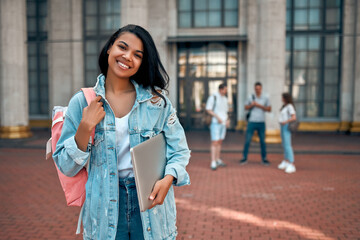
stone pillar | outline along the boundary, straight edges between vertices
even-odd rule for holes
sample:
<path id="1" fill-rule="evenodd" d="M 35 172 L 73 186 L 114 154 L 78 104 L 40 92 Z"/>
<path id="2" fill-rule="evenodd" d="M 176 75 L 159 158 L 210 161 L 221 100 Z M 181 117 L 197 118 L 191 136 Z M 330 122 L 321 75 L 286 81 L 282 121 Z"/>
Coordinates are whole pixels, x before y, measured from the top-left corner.
<path id="1" fill-rule="evenodd" d="M 246 43 L 244 42 L 239 42 L 238 47 L 238 64 L 239 68 L 238 70 L 238 74 L 237 105 L 237 123 L 236 130 L 244 130 L 246 127 L 246 123 L 245 119 L 246 117 L 246 113 L 244 108 L 246 99 L 247 97 L 247 93 L 246 88 L 247 90 L 246 71 Z"/>
<path id="2" fill-rule="evenodd" d="M 245 51 L 241 54 L 244 56 L 244 60 L 239 61 L 239 72 L 240 70 L 239 78 L 238 111 L 243 113 L 239 115 L 242 117 L 238 122 L 237 129 L 242 129 L 246 130 L 246 120 L 245 118 L 246 114 L 244 108 L 245 103 L 248 96 L 254 92 L 254 85 L 257 80 L 257 57 L 258 21 L 258 5 L 257 1 L 247 0 L 243 0 L 239 6 L 246 8 L 245 13 L 246 17 L 246 21 L 245 30 L 240 30 L 247 35 L 247 40 L 246 45 L 242 49 Z M 241 90 L 241 87 L 246 90 Z"/>
<path id="3" fill-rule="evenodd" d="M 26 4 L 26 0 L 1 0 L 0 3 L 0 138 L 24 138 L 32 136 L 29 126 L 28 83 L 27 52 Z"/>
<path id="4" fill-rule="evenodd" d="M 168 73 L 169 74 L 170 82 L 168 90 L 169 90 L 169 98 L 175 108 L 177 108 L 179 99 L 178 94 L 178 84 L 177 61 L 177 44 L 175 43 L 168 44 L 166 49 L 167 55 L 166 62 L 163 62 Z M 165 37 L 174 36 L 178 36 L 178 31 L 177 6 L 177 0 L 167 0 L 166 3 L 167 9 L 167 13 L 166 17 L 167 19 L 166 26 L 166 30 Z"/>
<path id="5" fill-rule="evenodd" d="M 177 74 L 176 70 L 177 66 L 176 51 L 177 51 L 176 44 L 171 44 L 169 45 L 166 41 L 169 34 L 171 28 L 171 24 L 175 23 L 170 19 L 177 15 L 176 13 L 172 16 L 169 15 L 168 12 L 174 13 L 174 9 L 176 11 L 176 2 L 173 0 L 149 0 L 148 9 L 148 19 L 149 17 L 148 23 L 149 31 L 152 36 L 160 56 L 160 58 L 170 78 L 168 89 L 169 93 L 169 98 L 174 106 L 177 107 Z M 175 24 L 175 30 L 177 27 Z"/>
<path id="6" fill-rule="evenodd" d="M 354 87 L 355 73 L 354 69 L 356 60 L 356 39 L 355 35 L 356 29 L 356 9 L 355 5 L 357 0 L 345 0 L 344 5 L 343 12 L 344 10 L 343 19 L 344 23 L 342 47 L 341 85 L 340 117 L 341 121 L 339 131 L 346 131 L 350 130 L 351 124 L 353 118 L 354 102 L 353 103 L 354 97 Z"/>
<path id="7" fill-rule="evenodd" d="M 355 25 L 354 29 L 355 29 L 351 36 L 353 36 L 355 41 L 354 46 L 354 50 L 355 56 L 353 64 L 354 76 L 354 87 L 353 94 L 354 98 L 353 103 L 353 120 L 352 125 L 350 131 L 353 133 L 360 133 L 360 68 L 358 67 L 360 63 L 360 36 L 359 38 L 360 30 L 360 3 L 357 1 L 355 1 Z"/>
<path id="8" fill-rule="evenodd" d="M 121 3 L 121 22 L 122 26 L 124 26 L 128 24 L 134 24 L 139 25 L 145 28 L 146 29 L 148 29 L 148 13 L 149 9 L 148 1 L 146 0 L 122 0 Z"/>
<path id="9" fill-rule="evenodd" d="M 50 109 L 55 105 L 61 105 L 66 106 L 71 98 L 80 88 L 85 86 L 84 79 L 84 61 L 82 37 L 83 28 L 82 21 L 82 0 L 53 0 L 49 2 L 49 41 L 48 46 L 49 58 L 49 83 Z"/>
<path id="10" fill-rule="evenodd" d="M 247 66 L 246 59 L 248 58 L 246 49 L 248 47 L 246 42 L 239 42 L 238 47 L 238 65 L 239 67 L 238 72 L 237 107 L 237 124 L 236 129 L 241 130 L 245 129 L 246 125 L 245 117 L 246 113 L 244 107 L 247 96 L 247 72 L 246 68 Z M 254 24 L 254 19 L 248 19 L 249 16 L 248 13 L 251 10 L 247 8 L 247 0 L 239 0 L 239 31 L 240 35 L 247 35 L 248 28 L 247 24 L 249 20 L 253 20 L 252 24 Z M 253 44 L 248 51 L 253 51 L 254 49 Z"/>
<path id="11" fill-rule="evenodd" d="M 271 143 L 279 143 L 281 142 L 278 118 L 279 114 L 279 110 L 282 104 L 281 99 L 281 95 L 284 89 L 285 81 L 285 60 L 286 20 L 286 0 L 258 0 L 257 27 L 257 37 L 256 46 L 257 50 L 256 61 L 256 79 L 254 80 L 261 82 L 263 86 L 263 93 L 268 95 L 271 101 L 272 111 L 266 114 L 266 142 Z M 254 91 L 253 83 L 247 86 Z"/>

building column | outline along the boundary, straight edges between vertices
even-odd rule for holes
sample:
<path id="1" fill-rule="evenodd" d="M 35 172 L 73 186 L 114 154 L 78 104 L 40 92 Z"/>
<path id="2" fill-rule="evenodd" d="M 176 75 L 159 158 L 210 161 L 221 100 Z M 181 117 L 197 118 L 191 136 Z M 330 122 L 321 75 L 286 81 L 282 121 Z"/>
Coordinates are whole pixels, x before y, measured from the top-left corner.
<path id="1" fill-rule="evenodd" d="M 246 113 L 244 107 L 247 96 L 247 58 L 247 53 L 246 49 L 251 46 L 249 45 L 248 47 L 247 42 L 238 42 L 238 67 L 239 65 L 238 73 L 237 106 L 237 123 L 236 130 L 242 130 L 246 128 L 246 123 L 245 119 Z M 247 8 L 247 0 L 240 0 L 239 5 L 239 31 L 240 35 L 246 36 L 248 33 L 248 23 L 249 19 L 248 18 L 251 13 L 250 10 L 253 8 Z M 252 50 L 247 50 L 250 51 Z"/>
<path id="2" fill-rule="evenodd" d="M 148 15 L 149 8 L 148 1 L 146 0 L 139 0 L 135 1 L 131 0 L 122 0 L 121 3 L 121 22 L 122 26 L 124 26 L 128 24 L 134 24 L 139 25 L 146 29 L 148 29 L 148 20 L 149 22 Z"/>
<path id="3" fill-rule="evenodd" d="M 356 31 L 356 8 L 355 8 L 357 0 L 346 0 L 343 7 L 344 17 L 343 19 L 344 23 L 342 43 L 342 55 L 341 78 L 340 120 L 341 119 L 339 130 L 343 132 L 350 130 L 353 117 L 354 101 L 354 91 L 353 91 L 355 82 L 354 81 L 355 77 L 354 64 L 356 61 L 356 38 L 354 35 Z"/>
<path id="4" fill-rule="evenodd" d="M 272 109 L 271 113 L 266 113 L 266 142 L 271 143 L 281 143 L 280 128 L 278 120 L 279 112 L 282 104 L 281 95 L 285 88 L 285 63 L 286 17 L 286 0 L 257 0 L 258 13 L 257 16 L 258 17 L 257 24 L 258 33 L 256 45 L 257 49 L 256 63 L 256 81 L 262 82 L 263 88 L 263 92 L 270 98 Z M 249 87 L 253 89 L 253 85 L 252 83 Z"/>
<path id="5" fill-rule="evenodd" d="M 240 30 L 247 35 L 247 42 L 240 45 L 244 45 L 241 50 L 245 50 L 240 55 L 244 58 L 239 60 L 239 69 L 238 100 L 238 111 L 243 113 L 238 120 L 238 124 L 236 128 L 240 130 L 246 130 L 246 113 L 244 107 L 246 100 L 254 91 L 254 85 L 257 80 L 257 55 L 258 50 L 257 46 L 258 32 L 258 18 L 259 10 L 257 1 L 247 1 L 245 4 L 243 0 L 240 6 L 246 8 L 245 12 L 246 18 L 245 30 Z M 241 91 L 242 86 L 245 90 Z"/>
<path id="6" fill-rule="evenodd" d="M 237 123 L 236 130 L 243 130 L 247 127 L 246 126 L 247 123 L 245 119 L 246 117 L 246 112 L 244 107 L 248 94 L 247 96 L 247 91 L 246 70 L 246 46 L 247 46 L 245 42 L 239 42 L 238 45 L 238 67 L 239 65 L 238 73 L 237 104 Z"/>
<path id="7" fill-rule="evenodd" d="M 176 30 L 177 26 L 174 17 L 177 16 L 176 9 L 176 1 L 172 0 L 171 1 L 165 0 L 148 0 L 148 29 L 154 41 L 160 56 L 161 61 L 170 78 L 168 89 L 169 93 L 169 98 L 175 108 L 178 102 L 177 97 L 177 90 L 178 86 L 177 81 L 177 58 L 176 60 L 177 52 L 176 54 L 177 49 L 176 44 L 168 44 L 166 41 L 169 34 L 172 30 Z"/>
<path id="8" fill-rule="evenodd" d="M 358 67 L 360 63 L 360 37 L 358 37 L 360 33 L 360 3 L 357 1 L 355 1 L 355 24 L 354 31 L 352 34 L 353 37 L 355 42 L 354 45 L 354 51 L 355 55 L 353 65 L 354 76 L 353 101 L 353 120 L 352 122 L 350 131 L 353 133 L 360 133 L 360 68 Z"/>
<path id="9" fill-rule="evenodd" d="M 48 48 L 49 56 L 49 95 L 50 97 L 49 102 L 50 109 L 55 105 L 61 105 L 66 106 L 71 98 L 80 88 L 85 86 L 84 75 L 84 60 L 82 36 L 83 29 L 82 20 L 82 0 L 53 0 L 49 2 L 49 30 L 48 28 L 49 38 Z"/>
<path id="10" fill-rule="evenodd" d="M 28 82 L 27 51 L 26 6 L 26 0 L 1 0 L 0 3 L 0 138 L 26 138 L 32 136 L 29 126 Z"/>

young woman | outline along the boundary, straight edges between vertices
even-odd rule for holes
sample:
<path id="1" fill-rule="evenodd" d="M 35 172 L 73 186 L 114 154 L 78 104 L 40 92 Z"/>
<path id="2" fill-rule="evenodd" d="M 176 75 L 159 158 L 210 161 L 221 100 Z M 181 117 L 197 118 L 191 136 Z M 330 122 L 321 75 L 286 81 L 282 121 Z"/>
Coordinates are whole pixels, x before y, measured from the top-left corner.
<path id="1" fill-rule="evenodd" d="M 281 133 L 282 144 L 284 151 L 284 158 L 285 158 L 278 166 L 279 169 L 283 170 L 287 173 L 294 173 L 296 170 L 294 163 L 294 155 L 291 143 L 291 133 L 288 127 L 289 123 L 296 120 L 296 114 L 292 98 L 290 94 L 288 93 L 284 93 L 283 92 L 282 97 L 283 106 L 282 106 L 279 118 Z"/>
<path id="2" fill-rule="evenodd" d="M 189 176 L 185 168 L 190 158 L 190 154 L 183 129 L 169 100 L 164 94 L 168 81 L 168 76 L 161 62 L 156 48 L 152 38 L 148 32 L 140 26 L 132 25 L 127 25 L 114 33 L 106 43 L 99 56 L 99 64 L 101 73 L 98 77 L 94 90 L 97 96 L 95 100 L 88 106 L 83 93 L 79 92 L 70 100 L 63 127 L 61 136 L 57 144 L 53 157 L 59 169 L 67 176 L 75 176 L 90 160 L 88 180 L 86 186 L 86 199 L 79 217 L 82 218 L 84 239 L 175 239 L 177 234 L 176 227 L 176 214 L 173 185 L 180 186 L 190 184 Z M 140 214 L 130 155 L 130 148 L 162 132 L 165 136 L 167 144 L 166 154 L 167 160 L 164 177 L 156 183 L 150 198 L 153 202 L 151 208 Z M 95 145 L 88 144 L 91 132 L 95 128 Z"/>

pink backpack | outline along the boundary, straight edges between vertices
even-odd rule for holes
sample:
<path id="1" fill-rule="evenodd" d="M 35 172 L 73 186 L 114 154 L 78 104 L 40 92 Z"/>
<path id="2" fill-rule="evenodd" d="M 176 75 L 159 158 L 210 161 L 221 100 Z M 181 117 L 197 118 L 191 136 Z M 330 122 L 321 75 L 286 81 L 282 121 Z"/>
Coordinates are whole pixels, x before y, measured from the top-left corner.
<path id="1" fill-rule="evenodd" d="M 73 177 L 66 176 L 59 170 L 55 164 L 60 182 L 62 187 L 65 194 L 66 201 L 68 206 L 82 206 L 86 198 L 85 185 L 87 181 L 88 177 L 88 162 L 86 167 L 79 171 L 78 174 Z M 53 110 L 52 124 L 51 133 L 51 137 L 48 141 L 46 147 L 46 159 L 52 158 L 51 157 L 56 148 L 56 145 L 61 135 L 63 125 L 66 111 L 68 107 L 55 106 Z M 96 98 L 96 95 L 93 88 L 82 88 L 84 95 L 89 106 L 92 100 Z M 94 127 L 91 137 L 92 145 L 94 142 L 95 128 Z"/>

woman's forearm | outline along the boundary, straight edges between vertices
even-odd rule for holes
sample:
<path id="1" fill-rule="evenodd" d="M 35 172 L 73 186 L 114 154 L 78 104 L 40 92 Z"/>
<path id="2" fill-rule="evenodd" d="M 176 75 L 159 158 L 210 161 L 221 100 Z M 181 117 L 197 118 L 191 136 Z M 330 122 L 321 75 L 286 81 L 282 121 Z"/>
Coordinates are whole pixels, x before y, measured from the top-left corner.
<path id="1" fill-rule="evenodd" d="M 87 146 L 89 142 L 89 140 L 91 133 L 92 129 L 89 125 L 82 121 L 81 121 L 75 135 L 75 140 L 77 145 L 79 149 L 85 152 L 87 150 Z"/>

